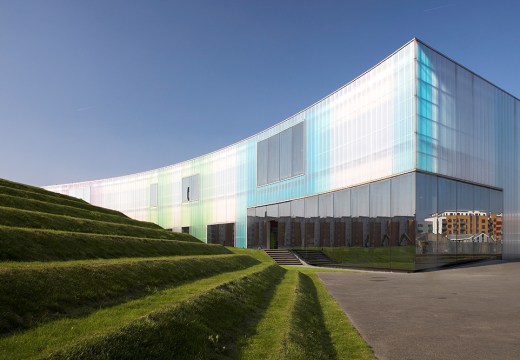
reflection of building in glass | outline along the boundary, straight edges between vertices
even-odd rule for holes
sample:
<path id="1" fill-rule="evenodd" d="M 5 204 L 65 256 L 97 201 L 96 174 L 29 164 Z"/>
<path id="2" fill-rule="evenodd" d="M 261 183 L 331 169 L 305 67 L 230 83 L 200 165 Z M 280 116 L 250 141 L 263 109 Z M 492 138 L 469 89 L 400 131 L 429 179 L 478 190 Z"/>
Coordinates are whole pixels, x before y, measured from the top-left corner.
<path id="1" fill-rule="evenodd" d="M 494 257 L 520 257 L 520 188 L 516 174 L 520 173 L 520 101 L 419 41 L 414 39 L 369 70 L 333 93 L 278 124 L 235 144 L 188 161 L 147 172 L 108 179 L 52 186 L 47 189 L 79 197 L 96 205 L 119 210 L 136 219 L 155 222 L 166 228 L 190 233 L 206 242 L 253 248 L 319 248 L 335 261 L 348 265 L 414 270 L 467 260 Z"/>
<path id="2" fill-rule="evenodd" d="M 420 225 L 418 232 L 431 232 L 435 234 L 441 234 L 450 237 L 457 235 L 476 235 L 481 234 L 486 235 L 481 237 L 474 237 L 472 238 L 502 240 L 502 214 L 494 214 L 476 210 L 474 211 L 446 211 L 438 214 L 436 213 L 425 219 L 423 223 L 428 226 L 428 230 L 424 229 Z"/>

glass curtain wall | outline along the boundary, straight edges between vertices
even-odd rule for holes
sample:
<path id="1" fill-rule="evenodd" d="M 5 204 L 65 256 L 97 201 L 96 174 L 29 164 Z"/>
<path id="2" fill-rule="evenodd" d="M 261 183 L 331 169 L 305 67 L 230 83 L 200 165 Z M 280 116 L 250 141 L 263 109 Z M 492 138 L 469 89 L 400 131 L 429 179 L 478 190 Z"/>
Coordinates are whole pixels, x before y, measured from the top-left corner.
<path id="1" fill-rule="evenodd" d="M 416 258 L 416 269 L 422 269 L 471 260 L 500 257 L 502 252 L 502 220 L 503 210 L 501 190 L 475 185 L 431 175 L 419 173 L 416 176 L 417 203 L 416 220 L 417 225 Z"/>
<path id="2" fill-rule="evenodd" d="M 471 260 L 500 257 L 502 252 L 502 228 L 503 202 L 501 190 L 472 184 L 423 173 L 411 173 L 389 179 L 330 193 L 248 209 L 248 247 L 267 248 L 319 249 L 337 264 L 346 266 L 411 270 L 418 270 Z"/>
<path id="3" fill-rule="evenodd" d="M 413 270 L 415 266 L 415 181 L 413 172 L 401 176 L 339 191 L 248 209 L 248 248 L 268 248 L 319 249 L 338 265 L 407 270 Z"/>

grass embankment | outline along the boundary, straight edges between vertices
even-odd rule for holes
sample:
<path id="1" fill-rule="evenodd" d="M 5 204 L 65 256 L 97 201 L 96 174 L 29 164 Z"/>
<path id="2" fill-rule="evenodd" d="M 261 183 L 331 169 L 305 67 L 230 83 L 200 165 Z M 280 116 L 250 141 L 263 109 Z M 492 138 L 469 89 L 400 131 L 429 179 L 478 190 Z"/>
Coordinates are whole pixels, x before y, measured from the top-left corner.
<path id="1" fill-rule="evenodd" d="M 19 198 L 36 200 L 56 204 L 89 210 L 92 211 L 96 211 L 100 213 L 109 214 L 128 218 L 127 216 L 117 211 L 92 205 L 82 200 L 72 197 L 52 192 L 37 188 L 40 192 L 35 192 L 33 187 L 24 187 L 25 185 L 21 187 L 10 187 L 2 186 L 1 179 L 0 180 L 0 193 L 5 195 L 14 196 Z"/>
<path id="2" fill-rule="evenodd" d="M 158 225 L 151 223 L 137 221 L 121 215 L 109 214 L 95 210 L 89 210 L 82 208 L 75 207 L 67 205 L 63 205 L 37 200 L 25 198 L 21 198 L 14 196 L 2 194 L 0 191 L 0 203 L 2 207 L 14 208 L 16 209 L 40 212 L 57 215 L 63 215 L 71 217 L 93 220 L 131 225 L 155 229 L 161 229 Z"/>
<path id="3" fill-rule="evenodd" d="M 52 230 L 15 228 L 0 226 L 0 261 L 54 261 L 104 258 L 105 259 L 131 257 L 149 257 L 187 255 L 230 254 L 229 250 L 219 245 L 207 245 L 201 242 L 194 242 L 171 240 L 152 239 L 111 235 L 65 232 Z"/>
<path id="4" fill-rule="evenodd" d="M 4 266 L 0 273 L 0 334 L 9 332 L 19 328 L 28 328 L 44 321 L 49 321 L 63 315 L 72 316 L 83 315 L 103 306 L 107 306 L 145 295 L 167 286 L 174 286 L 184 282 L 225 272 L 240 270 L 258 264 L 258 260 L 242 255 L 209 256 L 148 259 L 128 259 L 109 262 L 89 261 L 66 263 L 22 264 L 16 263 L 9 267 Z"/>
<path id="5" fill-rule="evenodd" d="M 281 358 L 293 359 L 314 358 L 371 358 L 371 352 L 310 268 L 302 267 L 280 268 L 264 251 L 230 248 L 204 244 L 189 235 L 168 232 L 154 225 L 140 223 L 115 211 L 94 207 L 80 200 L 0 179 L 0 359 L 43 358 L 105 359 L 120 358 L 138 359 L 147 358 Z"/>
<path id="6" fill-rule="evenodd" d="M 178 240 L 200 242 L 196 238 L 187 234 L 174 233 L 160 229 L 154 229 L 132 225 L 119 224 L 108 222 L 85 219 L 80 219 L 72 217 L 45 213 L 33 211 L 21 210 L 10 208 L 0 207 L 0 225 L 4 226 L 13 227 L 43 229 L 85 233 L 91 233 L 113 235 L 127 236 L 147 238 Z"/>
<path id="7" fill-rule="evenodd" d="M 87 203 L 80 199 L 61 194 L 57 193 L 51 192 L 42 188 L 24 184 L 15 182 L 0 178 L 0 186 L 8 188 L 15 189 L 48 195 L 52 196 L 56 198 L 60 198 L 71 201 L 75 201 L 75 202 L 87 204 Z"/>
<path id="8" fill-rule="evenodd" d="M 271 303 L 262 320 L 257 326 L 255 334 L 245 341 L 241 349 L 240 358 L 252 359 L 374 359 L 372 351 L 356 330 L 349 322 L 341 309 L 325 288 L 320 279 L 314 274 L 321 269 L 298 267 L 285 267 L 288 271 L 283 280 L 278 286 Z"/>
<path id="9" fill-rule="evenodd" d="M 164 290 L 140 299 L 95 312 L 84 318 L 78 319 L 63 319 L 49 323 L 29 331 L 0 339 L 0 357 L 12 359 L 41 358 L 106 359 L 121 358 L 135 359 L 152 358 L 204 359 L 233 355 L 235 351 L 234 345 L 244 336 L 250 333 L 262 315 L 272 293 L 272 288 L 282 277 L 284 270 L 278 266 L 261 264 L 238 272 L 222 274 L 174 288 Z"/>
<path id="10" fill-rule="evenodd" d="M 373 352 L 371 349 L 348 319 L 343 311 L 332 296 L 328 292 L 323 283 L 316 274 L 316 272 L 322 272 L 322 269 L 307 269 L 300 270 L 308 275 L 313 282 L 316 289 L 317 296 L 323 315 L 324 324 L 330 335 L 330 339 L 333 347 L 336 359 L 375 359 Z"/>

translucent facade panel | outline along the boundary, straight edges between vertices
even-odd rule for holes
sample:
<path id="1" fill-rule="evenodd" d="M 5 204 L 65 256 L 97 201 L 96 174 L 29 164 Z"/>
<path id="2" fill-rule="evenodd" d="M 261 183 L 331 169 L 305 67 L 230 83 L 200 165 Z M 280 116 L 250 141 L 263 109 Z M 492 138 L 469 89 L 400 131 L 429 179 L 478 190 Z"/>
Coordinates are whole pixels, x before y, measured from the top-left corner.
<path id="1" fill-rule="evenodd" d="M 411 170 L 415 167 L 414 160 L 415 139 L 414 88 L 414 61 L 409 59 L 414 57 L 415 46 L 411 44 L 404 47 L 364 76 L 360 77 L 336 94 L 334 110 L 330 113 L 334 120 L 330 124 L 330 139 L 323 135 L 323 142 L 330 142 L 331 151 L 320 159 L 320 164 L 330 162 L 332 176 L 330 182 L 331 188 L 341 188 L 372 181 Z M 308 121 L 308 132 L 312 133 L 316 131 Z M 309 144 L 306 150 L 311 151 Z"/>
<path id="2" fill-rule="evenodd" d="M 257 143 L 257 185 L 259 186 L 264 185 L 268 183 L 268 140 L 264 140 Z"/>
<path id="3" fill-rule="evenodd" d="M 268 141 L 268 183 L 271 183 L 280 180 L 280 142 L 278 134 L 269 138 Z"/>
<path id="4" fill-rule="evenodd" d="M 423 44 L 417 43 L 417 129 L 418 133 L 417 156 L 417 168 L 485 185 L 503 187 L 501 166 L 503 157 L 508 153 L 500 150 L 501 145 L 508 137 L 512 129 L 507 122 L 514 118 L 515 99 L 481 78 L 455 63 Z"/>
<path id="5" fill-rule="evenodd" d="M 290 128 L 280 133 L 280 179 L 283 180 L 289 178 L 293 176 L 292 165 L 293 160 L 292 159 L 292 150 L 293 146 L 292 141 L 292 128 Z"/>
<path id="6" fill-rule="evenodd" d="M 415 244 L 418 258 L 433 250 L 439 264 L 447 258 L 443 252 L 452 256 L 482 254 L 498 247 L 461 244 L 469 238 L 478 242 L 487 237 L 499 241 L 502 233 L 506 257 L 520 256 L 520 156 L 520 101 L 419 42 L 412 41 L 347 85 L 284 121 L 241 142 L 200 157 L 164 168 L 116 178 L 54 186 L 48 189 L 83 198 L 96 205 L 119 210 L 136 219 L 155 222 L 164 227 L 180 231 L 183 226 L 200 239 L 206 240 L 208 225 L 235 223 L 236 246 L 266 246 L 267 230 L 264 219 L 249 230 L 250 208 L 285 202 L 284 214 L 290 213 L 293 218 L 278 229 L 278 243 L 307 245 L 317 243 L 365 247 L 372 259 L 399 259 L 401 252 L 379 255 L 372 247 L 398 246 L 399 252 L 407 247 L 401 244 Z M 431 200 L 434 190 L 415 187 L 414 176 L 394 177 L 416 170 L 467 181 L 457 183 L 437 176 L 437 208 L 436 213 L 419 195 Z M 309 204 L 311 216 L 322 216 L 322 210 L 326 209 L 325 221 L 301 220 L 306 214 L 305 198 L 333 193 L 333 214 L 342 221 L 328 221 L 329 208 L 319 202 L 317 209 Z M 463 216 L 468 234 L 448 233 L 449 216 L 457 216 L 458 229 Z M 390 200 L 381 188 L 359 185 L 377 182 L 390 177 Z M 482 225 L 484 209 L 489 201 L 489 211 L 487 228 Z M 388 201 L 391 219 L 374 220 L 377 213 L 388 214 Z M 416 246 L 415 232 L 420 224 L 422 231 Z M 154 200 L 151 184 L 157 184 L 157 201 Z M 251 230 L 253 240 L 245 242 Z M 462 216 L 461 211 L 473 212 Z"/>
<path id="7" fill-rule="evenodd" d="M 157 207 L 158 203 L 158 184 L 156 183 L 150 185 L 150 207 Z"/>
<path id="8" fill-rule="evenodd" d="M 351 215 L 350 206 L 351 199 L 350 198 L 350 190 L 346 190 L 340 191 L 334 193 L 334 217 L 348 217 Z"/>
<path id="9" fill-rule="evenodd" d="M 296 114 L 262 132 L 242 141 L 211 153 L 167 167 L 131 175 L 82 183 L 53 186 L 49 189 L 70 194 L 80 187 L 91 189 L 90 203 L 118 210 L 136 219 L 155 222 L 164 227 L 179 231 L 183 228 L 189 228 L 190 233 L 202 240 L 207 240 L 208 225 L 235 223 L 236 246 L 266 246 L 267 230 L 263 221 L 249 229 L 249 219 L 253 217 L 247 209 L 277 203 L 290 202 L 294 223 L 285 224 L 278 229 L 279 234 L 284 233 L 283 241 L 303 245 L 316 239 L 332 245 L 336 241 L 351 244 L 351 221 L 345 218 L 339 225 L 329 221 L 319 222 L 296 219 L 305 215 L 304 201 L 294 200 L 344 189 L 413 170 L 414 164 L 415 44 L 413 40 L 365 73 L 326 97 L 301 111 L 295 110 Z M 279 164 L 270 160 L 269 138 L 276 148 L 276 136 L 280 137 L 278 143 Z M 157 207 L 150 207 L 150 184 L 158 184 Z M 359 213 L 368 213 L 369 203 L 354 206 Z M 363 221 L 360 233 L 365 237 L 373 233 Z M 199 174 L 198 185 L 196 179 L 188 179 L 194 174 Z M 251 232 L 252 240 L 245 240 Z M 274 148 L 271 160 L 276 157 Z M 382 224 L 381 235 L 386 231 Z M 289 231 L 292 237 L 285 235 Z"/>
<path id="10" fill-rule="evenodd" d="M 191 182 L 190 197 L 189 201 L 198 201 L 200 196 L 200 177 L 197 173 L 197 175 L 193 175 L 191 178 Z"/>
<path id="11" fill-rule="evenodd" d="M 91 202 L 91 190 L 90 186 L 83 186 L 79 185 L 81 186 L 74 186 L 69 189 L 68 190 L 66 194 L 83 200 L 87 202 Z"/>
<path id="12" fill-rule="evenodd" d="M 292 150 L 291 148 L 292 164 L 291 175 L 294 176 L 298 175 L 303 174 L 305 170 L 304 159 L 305 152 L 304 133 L 304 123 L 302 122 L 292 127 L 291 133 L 292 137 Z"/>

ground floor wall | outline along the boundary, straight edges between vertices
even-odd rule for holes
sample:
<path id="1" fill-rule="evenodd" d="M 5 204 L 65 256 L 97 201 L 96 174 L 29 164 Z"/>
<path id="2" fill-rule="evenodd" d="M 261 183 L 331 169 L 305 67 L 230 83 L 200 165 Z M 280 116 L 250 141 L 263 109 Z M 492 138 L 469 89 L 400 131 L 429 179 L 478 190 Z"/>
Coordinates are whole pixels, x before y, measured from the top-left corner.
<path id="1" fill-rule="evenodd" d="M 247 246 L 251 248 L 289 248 L 320 249 L 333 260 L 341 265 L 406 270 L 418 270 L 462 261 L 501 256 L 502 248 L 502 190 L 423 173 L 414 172 L 392 178 L 342 190 L 283 202 L 249 208 L 247 214 Z"/>

